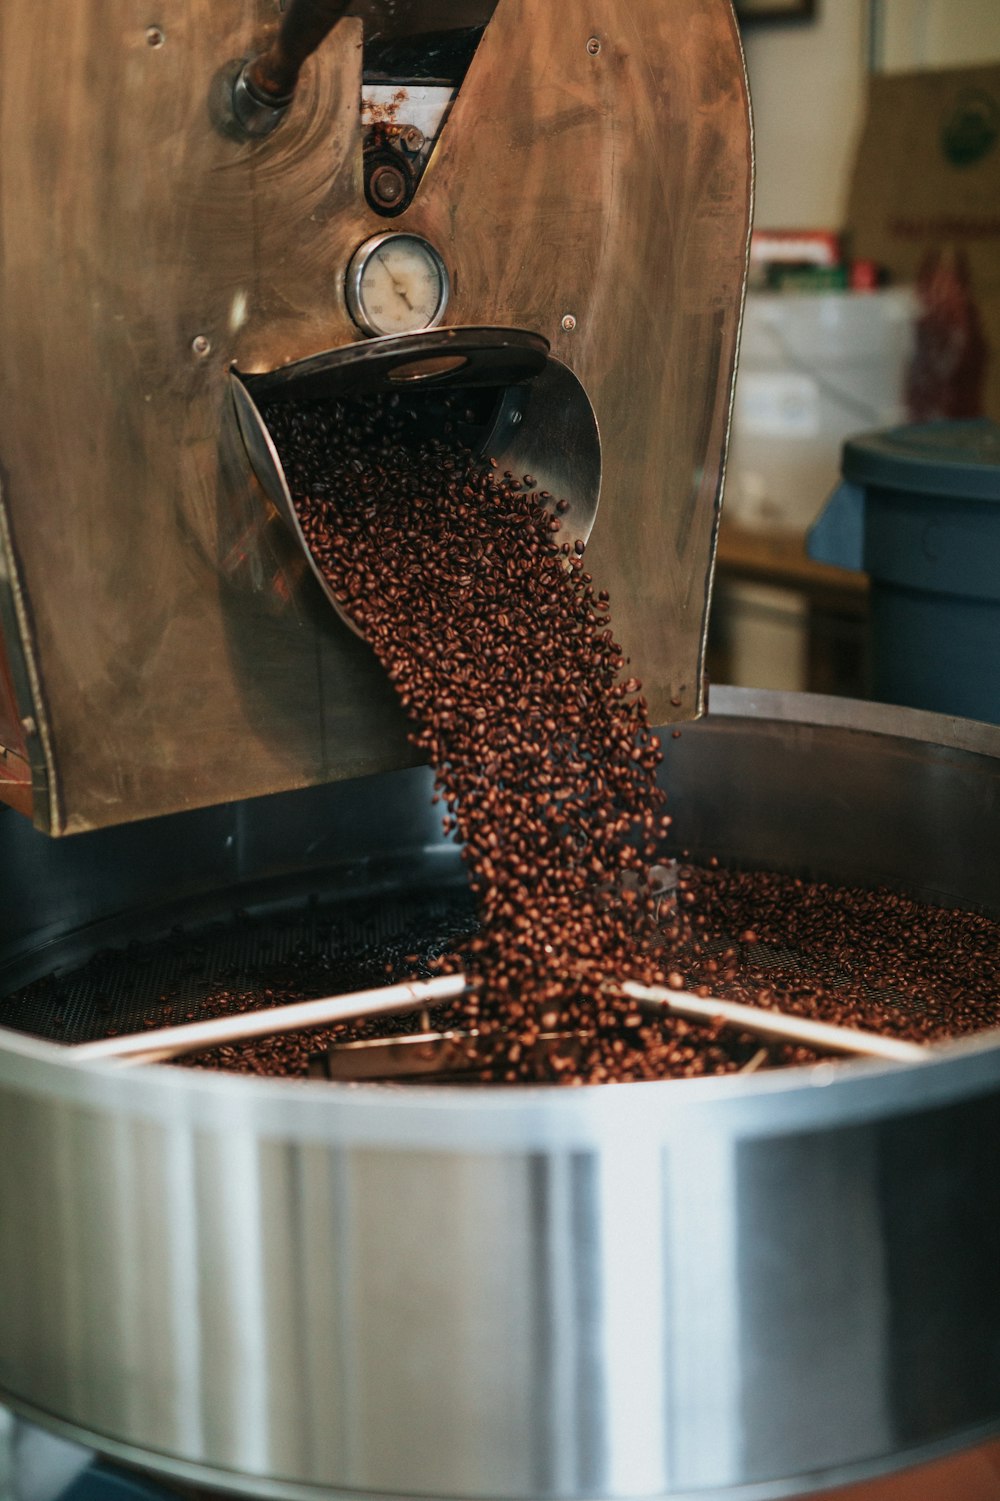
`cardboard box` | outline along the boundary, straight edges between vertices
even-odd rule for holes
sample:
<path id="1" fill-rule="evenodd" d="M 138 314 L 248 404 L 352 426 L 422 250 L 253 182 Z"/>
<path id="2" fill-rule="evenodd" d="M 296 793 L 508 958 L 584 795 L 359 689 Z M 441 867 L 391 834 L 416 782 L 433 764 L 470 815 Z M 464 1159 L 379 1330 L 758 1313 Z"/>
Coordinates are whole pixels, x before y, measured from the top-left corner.
<path id="1" fill-rule="evenodd" d="M 1000 421 L 1000 64 L 985 67 L 878 76 L 872 79 L 867 117 L 855 164 L 848 213 L 851 254 L 878 262 L 890 272 L 894 282 L 916 285 L 921 300 L 914 365 L 907 385 L 907 402 L 911 420 L 988 415 Z"/>

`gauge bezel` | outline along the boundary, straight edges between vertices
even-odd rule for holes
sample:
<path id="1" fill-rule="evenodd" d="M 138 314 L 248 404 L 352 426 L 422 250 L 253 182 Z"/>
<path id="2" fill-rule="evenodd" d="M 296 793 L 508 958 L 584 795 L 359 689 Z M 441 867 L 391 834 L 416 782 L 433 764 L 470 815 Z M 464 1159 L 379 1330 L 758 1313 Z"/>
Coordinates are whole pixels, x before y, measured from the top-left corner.
<path id="1" fill-rule="evenodd" d="M 403 336 L 427 331 L 440 325 L 448 306 L 451 289 L 447 267 L 440 253 L 429 240 L 411 231 L 387 231 L 367 239 L 355 251 L 348 265 L 345 280 L 345 292 L 347 307 L 352 319 L 360 330 L 369 337 L 397 337 L 374 324 L 365 310 L 363 298 L 363 283 L 365 272 L 373 256 L 388 243 L 405 240 L 415 243 L 428 253 L 437 270 L 439 281 L 438 301 L 432 319 L 416 328 L 405 330 Z"/>

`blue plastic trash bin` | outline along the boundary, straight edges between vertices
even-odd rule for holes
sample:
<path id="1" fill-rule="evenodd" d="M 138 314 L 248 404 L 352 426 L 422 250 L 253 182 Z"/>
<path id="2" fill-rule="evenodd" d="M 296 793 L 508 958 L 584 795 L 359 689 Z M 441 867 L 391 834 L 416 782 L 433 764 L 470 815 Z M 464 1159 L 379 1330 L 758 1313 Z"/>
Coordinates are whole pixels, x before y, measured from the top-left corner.
<path id="1" fill-rule="evenodd" d="M 902 427 L 856 437 L 843 446 L 842 481 L 808 536 L 807 551 L 815 560 L 870 573 L 873 696 L 878 700 L 1000 723 L 1000 424 L 983 420 Z"/>

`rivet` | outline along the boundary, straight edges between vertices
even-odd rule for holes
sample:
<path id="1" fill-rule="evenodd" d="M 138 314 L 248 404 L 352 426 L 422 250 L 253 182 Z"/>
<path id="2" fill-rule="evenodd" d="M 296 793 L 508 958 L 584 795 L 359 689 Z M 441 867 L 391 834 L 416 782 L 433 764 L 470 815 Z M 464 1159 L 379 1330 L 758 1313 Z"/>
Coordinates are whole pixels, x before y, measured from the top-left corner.
<path id="1" fill-rule="evenodd" d="M 211 344 L 209 339 L 203 334 L 199 334 L 194 337 L 191 346 L 192 350 L 197 357 L 202 358 L 206 357 L 211 351 Z"/>
<path id="2" fill-rule="evenodd" d="M 593 35 L 587 42 L 587 52 L 592 56 L 596 56 L 600 54 L 602 46 L 600 39 Z"/>
<path id="3" fill-rule="evenodd" d="M 165 34 L 161 27 L 155 26 L 151 26 L 147 28 L 145 35 L 147 44 L 153 48 L 158 48 L 164 44 L 165 38 Z"/>
<path id="4" fill-rule="evenodd" d="M 564 332 L 571 332 L 575 330 L 577 325 L 576 317 L 571 313 L 564 315 L 561 321 L 561 326 Z"/>

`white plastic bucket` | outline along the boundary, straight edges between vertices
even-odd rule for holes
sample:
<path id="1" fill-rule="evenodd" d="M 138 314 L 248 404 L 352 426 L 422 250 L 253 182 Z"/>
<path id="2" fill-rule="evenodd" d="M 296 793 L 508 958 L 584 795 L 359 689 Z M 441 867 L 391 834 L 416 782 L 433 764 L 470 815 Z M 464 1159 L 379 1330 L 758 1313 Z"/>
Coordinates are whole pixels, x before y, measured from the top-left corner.
<path id="1" fill-rule="evenodd" d="M 862 430 L 892 425 L 905 419 L 903 395 L 906 370 L 913 351 L 916 297 L 909 288 L 876 292 L 750 293 L 746 305 L 725 495 L 726 517 L 745 527 L 804 533 L 817 517 L 840 474 L 841 447 L 845 439 Z"/>

